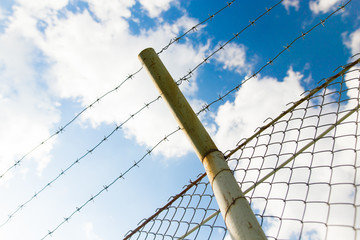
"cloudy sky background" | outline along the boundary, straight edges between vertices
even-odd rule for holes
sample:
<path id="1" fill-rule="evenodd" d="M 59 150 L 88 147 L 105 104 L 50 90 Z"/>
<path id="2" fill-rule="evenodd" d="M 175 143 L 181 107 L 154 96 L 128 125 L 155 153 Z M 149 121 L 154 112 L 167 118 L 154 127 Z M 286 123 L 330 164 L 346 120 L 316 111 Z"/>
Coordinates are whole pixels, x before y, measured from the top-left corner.
<path id="1" fill-rule="evenodd" d="M 5 0 L 0 3 L 0 154 L 0 175 L 29 151 L 60 129 L 78 113 L 105 93 L 113 89 L 142 67 L 136 56 L 143 48 L 152 47 L 158 52 L 172 40 L 226 5 L 226 1 L 183 1 L 169 0 L 147 1 L 94 0 L 78 1 Z M 20 165 L 8 172 L 0 180 L 0 221 L 5 222 L 10 214 L 69 166 L 99 143 L 119 125 L 125 122 L 120 129 L 50 186 L 14 215 L 13 219 L 0 228 L 0 239 L 40 239 L 78 207 L 123 173 L 166 136 L 178 128 L 163 100 L 152 101 L 159 96 L 146 71 L 142 70 L 114 91 L 96 103 L 60 134 L 48 141 L 21 161 Z M 285 52 L 271 65 L 264 69 L 257 78 L 249 80 L 239 91 L 212 107 L 201 118 L 221 150 L 225 151 L 234 147 L 239 140 L 250 135 L 267 117 L 278 115 L 288 102 L 297 100 L 302 92 L 315 86 L 318 81 L 331 75 L 335 68 L 348 62 L 351 56 L 360 52 L 360 34 L 359 1 L 353 1 L 347 8 L 334 16 Z M 202 172 L 202 167 L 182 133 L 178 132 L 162 143 L 136 167 L 64 225 L 51 236 L 55 239 L 119 239 L 142 219 L 149 216 L 169 198 L 182 190 L 182 186 Z M 199 110 L 240 83 L 272 58 L 294 39 L 323 19 L 340 5 L 341 1 L 316 1 L 304 2 L 288 0 L 275 8 L 193 72 L 189 82 L 183 82 L 180 87 L 195 109 Z M 277 1 L 261 1 L 256 3 L 243 3 L 235 1 L 231 6 L 169 47 L 159 55 L 176 81 L 180 79 L 212 53 Z M 150 102 L 154 102 L 128 121 L 129 117 Z"/>

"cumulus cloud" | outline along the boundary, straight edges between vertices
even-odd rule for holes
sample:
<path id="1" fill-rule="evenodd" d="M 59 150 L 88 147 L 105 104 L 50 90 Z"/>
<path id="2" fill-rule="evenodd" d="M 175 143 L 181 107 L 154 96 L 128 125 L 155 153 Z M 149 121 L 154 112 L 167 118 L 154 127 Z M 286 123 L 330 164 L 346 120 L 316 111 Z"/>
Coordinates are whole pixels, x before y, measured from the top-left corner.
<path id="1" fill-rule="evenodd" d="M 94 231 L 94 228 L 92 223 L 90 222 L 88 222 L 83 225 L 83 228 L 85 232 L 86 240 L 102 240 L 102 238 L 97 235 Z"/>
<path id="2" fill-rule="evenodd" d="M 215 118 L 215 121 L 219 127 L 215 138 L 223 150 L 232 147 L 235 139 L 239 140 L 248 136 L 250 136 L 257 127 L 263 125 L 263 121 L 269 117 L 273 117 L 280 112 L 286 104 L 297 99 L 304 90 L 300 85 L 300 81 L 303 77 L 302 73 L 296 72 L 291 68 L 287 71 L 287 75 L 281 83 L 277 79 L 266 76 L 252 79 L 242 86 L 236 94 L 234 102 L 228 101 L 224 104 L 220 106 Z"/>
<path id="3" fill-rule="evenodd" d="M 311 1 L 309 4 L 310 9 L 313 13 L 317 14 L 322 13 L 326 13 L 333 9 L 333 8 L 337 6 L 335 5 L 341 2 L 340 0 L 318 0 L 314 1 Z"/>
<path id="4" fill-rule="evenodd" d="M 229 43 L 229 44 L 215 55 L 215 60 L 223 66 L 223 69 L 234 71 L 240 74 L 247 73 L 248 73 L 251 68 L 252 64 L 248 62 L 248 60 L 246 54 L 246 47 L 242 44 L 233 43 Z"/>
<path id="5" fill-rule="evenodd" d="M 91 11 L 102 21 L 115 20 L 122 17 L 129 18 L 131 15 L 130 7 L 131 7 L 135 4 L 135 0 L 124 1 L 118 0 L 109 0 L 105 2 L 102 2 L 94 0 L 87 0 L 88 3 Z"/>
<path id="6" fill-rule="evenodd" d="M 354 55 L 358 53 L 360 53 L 360 28 L 358 29 L 349 35 L 345 34 L 343 34 L 343 39 L 344 43 L 351 51 L 352 55 Z"/>
<path id="7" fill-rule="evenodd" d="M 153 18 L 158 17 L 161 13 L 162 12 L 167 10 L 170 8 L 170 4 L 176 1 L 172 0 L 155 0 L 151 1 L 143 0 L 139 0 L 139 1 L 150 17 Z"/>
<path id="8" fill-rule="evenodd" d="M 27 152 L 49 135 L 49 131 L 59 120 L 59 113 L 54 106 L 54 100 L 48 92 L 46 87 L 43 87 L 44 80 L 41 76 L 41 72 L 34 71 L 34 62 L 41 57 L 35 45 L 34 45 L 15 30 L 9 28 L 0 37 L 0 52 L 2 53 L 0 57 L 0 103 L 2 107 L 2 115 L 0 127 L 1 132 L 6 134 L 1 134 L 0 139 L 0 145 L 3 146 L 0 152 L 0 171 L 2 172 L 20 158 Z M 31 158 L 38 162 L 38 173 L 40 173 L 50 159 L 50 151 L 53 144 L 49 144 L 40 150 L 34 153 Z"/>
<path id="9" fill-rule="evenodd" d="M 289 14 L 290 7 L 294 7 L 296 11 L 298 11 L 300 6 L 299 7 L 300 1 L 298 0 L 286 0 L 282 2 L 282 3 L 286 9 Z"/>

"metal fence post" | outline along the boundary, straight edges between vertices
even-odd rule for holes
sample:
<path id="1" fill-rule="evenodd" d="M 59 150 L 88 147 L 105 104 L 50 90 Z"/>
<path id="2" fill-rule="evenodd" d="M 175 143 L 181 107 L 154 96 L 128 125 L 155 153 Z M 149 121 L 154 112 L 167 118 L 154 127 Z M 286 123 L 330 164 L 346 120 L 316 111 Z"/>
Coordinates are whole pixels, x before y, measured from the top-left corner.
<path id="1" fill-rule="evenodd" d="M 166 100 L 179 124 L 189 138 L 199 158 L 203 164 L 210 182 L 224 220 L 227 227 L 233 240 L 241 240 L 266 239 L 265 235 L 262 229 L 237 183 L 222 154 L 218 149 L 176 84 L 156 53 L 151 47 L 142 51 L 139 55 L 140 60 L 146 68 L 165 101 Z"/>

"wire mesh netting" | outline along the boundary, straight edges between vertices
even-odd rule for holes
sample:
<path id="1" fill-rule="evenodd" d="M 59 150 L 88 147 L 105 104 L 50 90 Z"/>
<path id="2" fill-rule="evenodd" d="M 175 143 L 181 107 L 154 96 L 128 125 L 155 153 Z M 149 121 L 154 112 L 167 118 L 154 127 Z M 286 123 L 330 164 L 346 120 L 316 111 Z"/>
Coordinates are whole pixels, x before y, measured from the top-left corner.
<path id="1" fill-rule="evenodd" d="M 360 178 L 359 174 L 360 162 L 358 158 L 360 147 L 358 140 L 359 132 L 359 68 L 349 66 L 336 75 L 325 80 L 323 84 L 311 91 L 304 97 L 269 123 L 262 127 L 251 137 L 239 142 L 237 147 L 226 154 L 228 163 L 252 208 L 268 239 L 357 239 L 360 235 Z M 138 228 L 128 233 L 125 239 L 225 239 L 229 237 L 210 185 L 204 173 L 197 180 L 193 182 L 182 192 L 172 198 L 167 205 L 157 211 L 154 215 L 140 223 Z"/>

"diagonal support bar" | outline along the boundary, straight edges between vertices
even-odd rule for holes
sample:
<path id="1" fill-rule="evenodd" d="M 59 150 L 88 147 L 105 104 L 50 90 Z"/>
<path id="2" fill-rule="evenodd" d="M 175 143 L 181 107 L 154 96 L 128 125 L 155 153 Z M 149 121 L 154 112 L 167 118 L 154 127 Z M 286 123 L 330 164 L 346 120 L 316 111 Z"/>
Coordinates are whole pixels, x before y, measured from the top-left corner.
<path id="1" fill-rule="evenodd" d="M 152 47 L 144 50 L 139 54 L 139 58 L 147 70 L 162 96 L 168 104 L 180 126 L 184 131 L 190 140 L 195 150 L 197 155 L 203 164 L 226 225 L 233 240 L 239 240 L 266 239 L 265 235 L 259 224 L 246 199 L 227 164 L 223 155 L 218 149 L 180 90 Z"/>

